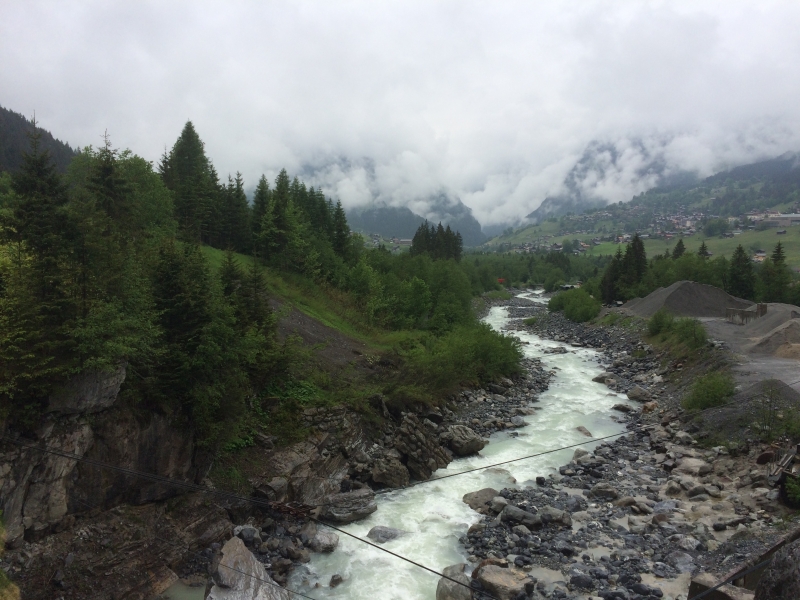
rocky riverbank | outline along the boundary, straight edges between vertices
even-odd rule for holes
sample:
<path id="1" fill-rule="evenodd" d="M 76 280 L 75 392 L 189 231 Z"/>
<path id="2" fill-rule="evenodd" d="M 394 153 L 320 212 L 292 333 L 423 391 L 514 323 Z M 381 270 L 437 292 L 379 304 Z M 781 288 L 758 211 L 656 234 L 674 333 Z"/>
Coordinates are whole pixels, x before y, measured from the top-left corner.
<path id="1" fill-rule="evenodd" d="M 786 534 L 787 511 L 778 503 L 778 491 L 767 486 L 765 467 L 756 464 L 761 449 L 753 448 L 746 455 L 730 456 L 724 447 L 704 449 L 695 442 L 687 416 L 678 407 L 679 391 L 687 383 L 681 380 L 681 365 L 668 364 L 667 357 L 644 344 L 636 327 L 603 327 L 575 324 L 532 303 L 518 301 L 510 310 L 512 316 L 537 319 L 526 325 L 520 320 L 513 326 L 565 344 L 560 352 L 570 352 L 572 347 L 592 347 L 603 353 L 607 372 L 596 378 L 613 392 L 642 403 L 639 411 L 621 403 L 629 433 L 591 450 L 577 448 L 572 461 L 553 473 L 542 473 L 534 487 L 479 490 L 464 497 L 464 503 L 485 516 L 460 539 L 469 562 L 448 568 L 447 574 L 472 585 L 475 598 L 494 596 L 502 599 L 545 598 L 615 598 L 631 600 L 658 598 L 685 598 L 691 577 L 701 572 L 720 574 L 755 557 Z M 457 587 L 442 579 L 436 600 L 466 598 Z"/>

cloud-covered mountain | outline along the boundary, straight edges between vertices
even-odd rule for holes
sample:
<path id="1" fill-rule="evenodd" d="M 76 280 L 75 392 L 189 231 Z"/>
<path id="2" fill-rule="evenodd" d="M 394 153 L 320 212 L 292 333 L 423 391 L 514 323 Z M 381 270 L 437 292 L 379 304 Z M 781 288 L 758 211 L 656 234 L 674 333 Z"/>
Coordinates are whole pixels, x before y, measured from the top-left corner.
<path id="1" fill-rule="evenodd" d="M 458 200 L 453 200 L 442 194 L 431 199 L 427 203 L 433 210 L 426 218 L 415 213 L 405 206 L 375 205 L 347 210 L 347 217 L 351 228 L 368 234 L 377 233 L 385 237 L 412 238 L 418 227 L 426 220 L 432 223 L 442 223 L 461 233 L 465 246 L 474 246 L 482 244 L 487 239 L 481 230 L 480 223 L 473 217 L 470 209 Z"/>

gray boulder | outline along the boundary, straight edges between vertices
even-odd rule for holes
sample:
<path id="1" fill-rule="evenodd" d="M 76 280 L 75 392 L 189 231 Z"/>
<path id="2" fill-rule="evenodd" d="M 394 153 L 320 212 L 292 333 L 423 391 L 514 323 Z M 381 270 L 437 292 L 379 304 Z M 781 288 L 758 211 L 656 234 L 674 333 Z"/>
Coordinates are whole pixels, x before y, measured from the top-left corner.
<path id="1" fill-rule="evenodd" d="M 524 525 L 529 528 L 537 528 L 541 527 L 542 519 L 539 515 L 525 511 L 508 503 L 499 515 L 500 521 L 518 523 Z"/>
<path id="2" fill-rule="evenodd" d="M 309 546 L 314 552 L 329 553 L 334 551 L 338 545 L 339 539 L 338 535 L 329 530 L 320 530 L 310 539 Z"/>
<path id="3" fill-rule="evenodd" d="M 629 391 L 628 391 L 627 395 L 630 400 L 641 402 L 646 402 L 651 399 L 651 395 L 647 390 L 640 386 L 636 385 Z"/>
<path id="4" fill-rule="evenodd" d="M 605 500 L 614 500 L 620 496 L 617 490 L 612 484 L 605 482 L 601 482 L 592 487 L 589 493 L 590 496 Z"/>
<path id="5" fill-rule="evenodd" d="M 492 500 L 499 495 L 499 491 L 492 488 L 485 488 L 475 492 L 468 493 L 463 496 L 462 501 L 468 505 L 474 510 L 484 509 L 488 507 Z"/>
<path id="6" fill-rule="evenodd" d="M 319 519 L 342 523 L 349 523 L 363 519 L 377 510 L 377 505 L 374 499 L 374 492 L 366 487 L 358 490 L 328 496 L 320 509 Z"/>
<path id="7" fill-rule="evenodd" d="M 213 560 L 210 570 L 213 582 L 212 586 L 205 596 L 206 600 L 290 600 L 289 593 L 273 581 L 264 567 L 245 546 L 243 541 L 237 537 L 233 537 L 226 542 L 221 551 Z"/>
<path id="8" fill-rule="evenodd" d="M 408 532 L 398 529 L 382 526 L 375 526 L 368 532 L 367 537 L 375 542 L 375 543 L 380 544 L 396 539 L 408 533 Z"/>
<path id="9" fill-rule="evenodd" d="M 762 576 L 756 588 L 754 600 L 795 600 L 800 597 L 800 540 L 797 540 L 778 551 Z"/>
<path id="10" fill-rule="evenodd" d="M 443 571 L 444 577 L 440 578 L 436 591 L 436 600 L 472 600 L 472 593 L 470 587 L 470 579 L 465 573 L 465 569 L 467 565 L 463 563 L 446 567 Z"/>
<path id="11" fill-rule="evenodd" d="M 477 579 L 482 585 L 484 590 L 499 600 L 514 600 L 522 594 L 525 594 L 526 583 L 533 581 L 523 572 L 513 568 L 506 568 L 493 564 L 487 564 L 484 566 L 479 566 L 473 574 L 473 578 Z"/>
<path id="12" fill-rule="evenodd" d="M 465 456 L 477 453 L 487 445 L 488 441 L 484 439 L 476 433 L 470 428 L 463 425 L 451 425 L 443 436 L 443 439 L 456 456 Z"/>

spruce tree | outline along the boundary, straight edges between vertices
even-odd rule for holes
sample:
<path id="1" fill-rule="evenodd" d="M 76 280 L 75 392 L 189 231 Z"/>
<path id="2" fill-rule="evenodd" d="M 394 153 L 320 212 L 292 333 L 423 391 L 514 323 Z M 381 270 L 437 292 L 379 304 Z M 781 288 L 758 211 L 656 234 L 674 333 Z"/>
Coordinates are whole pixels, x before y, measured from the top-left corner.
<path id="1" fill-rule="evenodd" d="M 706 259 L 710 256 L 710 252 L 709 252 L 705 243 L 705 241 L 702 241 L 700 247 L 698 251 L 698 254 L 701 258 Z"/>
<path id="2" fill-rule="evenodd" d="M 728 281 L 729 286 L 728 291 L 731 295 L 750 300 L 754 299 L 755 295 L 755 277 L 752 262 L 741 244 L 738 245 L 731 258 Z"/>
<path id="3" fill-rule="evenodd" d="M 269 182 L 263 174 L 259 180 L 254 193 L 253 199 L 252 216 L 251 220 L 252 228 L 252 239 L 257 241 L 261 232 L 261 224 L 265 214 L 269 208 L 270 202 L 270 191 Z M 260 254 L 257 250 L 256 254 Z"/>
<path id="4" fill-rule="evenodd" d="M 333 215 L 333 236 L 332 243 L 334 251 L 340 256 L 344 258 L 348 252 L 350 244 L 350 232 L 344 210 L 342 206 L 341 201 L 337 201 Z"/>
<path id="5" fill-rule="evenodd" d="M 685 252 L 685 246 L 682 238 L 680 238 L 674 249 L 672 253 L 672 259 L 675 260 L 681 257 Z"/>
<path id="6" fill-rule="evenodd" d="M 167 187 L 174 192 L 175 215 L 182 235 L 185 239 L 196 242 L 209 242 L 215 222 L 219 193 L 218 177 L 205 153 L 204 146 L 191 121 L 188 121 L 170 152 L 163 157 L 159 169 L 163 180 Z"/>

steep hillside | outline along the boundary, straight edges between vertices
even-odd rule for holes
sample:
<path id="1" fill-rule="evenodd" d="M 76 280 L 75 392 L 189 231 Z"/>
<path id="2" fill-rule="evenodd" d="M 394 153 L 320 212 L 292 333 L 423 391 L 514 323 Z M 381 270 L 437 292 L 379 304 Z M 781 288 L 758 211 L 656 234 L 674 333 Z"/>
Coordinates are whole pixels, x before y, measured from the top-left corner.
<path id="1" fill-rule="evenodd" d="M 21 165 L 23 152 L 28 150 L 29 146 L 28 134 L 33 131 L 33 123 L 22 115 L 0 106 L 0 171 L 14 171 Z M 61 172 L 66 171 L 67 166 L 76 153 L 69 145 L 57 139 L 50 133 L 42 130 L 41 142 L 44 148 L 50 151 L 57 169 Z"/>

